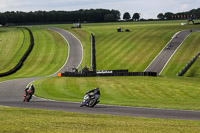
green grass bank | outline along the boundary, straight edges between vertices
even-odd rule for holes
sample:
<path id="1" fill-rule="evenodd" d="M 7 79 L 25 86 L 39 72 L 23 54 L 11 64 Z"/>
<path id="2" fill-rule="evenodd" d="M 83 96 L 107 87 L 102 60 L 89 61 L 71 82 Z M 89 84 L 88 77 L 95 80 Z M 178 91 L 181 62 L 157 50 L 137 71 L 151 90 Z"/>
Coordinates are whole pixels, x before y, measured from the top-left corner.
<path id="1" fill-rule="evenodd" d="M 200 100 L 198 97 L 199 93 L 199 78 L 176 77 L 176 71 L 178 72 L 184 64 L 188 62 L 199 49 L 199 31 L 190 35 L 185 41 L 178 51 L 174 56 L 176 60 L 172 59 L 169 64 L 163 72 L 162 75 L 168 77 L 112 77 L 90 78 L 50 78 L 39 80 L 34 83 L 38 89 L 36 95 L 44 98 L 65 101 L 75 101 L 80 102 L 82 99 L 85 92 L 98 86 L 102 89 L 102 97 L 101 103 L 119 105 L 144 107 L 191 110 L 200 110 L 199 102 Z M 182 21 L 159 21 L 157 22 L 136 22 L 114 23 L 82 24 L 82 29 L 71 29 L 71 25 L 54 25 L 54 26 L 65 29 L 71 32 L 81 40 L 84 40 L 82 44 L 90 50 L 90 43 L 89 36 L 92 32 L 96 37 L 96 45 L 97 67 L 99 69 L 129 69 L 129 71 L 143 71 L 167 43 L 176 32 L 186 29 L 195 29 L 199 26 L 191 25 L 180 26 Z M 128 29 L 132 32 L 125 32 L 117 33 L 117 26 Z M 90 59 L 90 52 L 85 52 L 86 54 L 83 59 Z M 173 62 L 176 64 L 169 67 Z M 81 64 L 87 63 L 85 61 Z"/>
<path id="2" fill-rule="evenodd" d="M 147 107 L 155 108 L 172 109 L 195 110 L 200 110 L 199 104 L 200 100 L 199 94 L 200 96 L 200 79 L 193 78 L 189 78 L 179 77 L 181 78 L 173 77 L 113 77 L 79 78 L 57 77 L 52 78 L 47 78 L 38 80 L 33 83 L 36 87 L 36 91 L 35 95 L 41 97 L 49 99 L 64 101 L 70 101 L 81 102 L 85 93 L 90 90 L 96 87 L 99 87 L 101 91 L 101 104 L 120 105 L 126 106 Z"/>
<path id="3" fill-rule="evenodd" d="M 0 73 L 6 72 L 15 67 L 18 63 L 22 57 L 24 55 L 30 44 L 30 38 L 29 34 L 27 30 L 22 28 L 19 29 L 15 28 L 0 28 L 0 63 L 1 61 L 0 69 Z"/>
<path id="4" fill-rule="evenodd" d="M 41 28 L 40 26 L 35 26 L 30 28 L 30 29 L 33 33 L 34 39 L 34 47 L 31 53 L 20 70 L 15 73 L 11 75 L 6 77 L 0 78 L 0 81 L 8 80 L 9 79 L 24 78 L 28 77 L 47 76 L 53 74 L 56 72 L 63 66 L 67 59 L 68 53 L 68 46 L 66 41 L 57 33 L 52 31 L 45 28 Z"/>
<path id="5" fill-rule="evenodd" d="M 111 23 L 106 23 L 82 24 L 82 29 L 71 29 L 71 25 L 54 25 L 54 26 L 65 29 L 71 32 L 80 39 L 83 45 L 84 53 L 84 59 L 81 65 L 86 66 L 84 65 L 90 66 L 90 34 L 93 33 L 96 39 L 96 48 L 97 70 L 124 69 L 128 69 L 131 71 L 144 71 L 149 64 L 157 55 L 168 42 L 175 33 L 182 30 L 187 29 L 195 29 L 200 27 L 197 25 L 187 25 L 181 26 L 181 22 L 187 21 L 183 20 L 181 21 L 167 21 L 145 22 L 133 22 Z M 117 27 L 121 27 L 123 29 L 128 29 L 132 32 L 125 32 L 117 33 Z"/>
<path id="6" fill-rule="evenodd" d="M 90 114 L 72 113 L 58 111 L 54 111 L 36 110 L 30 109 L 12 108 L 0 107 L 0 132 L 17 132 L 24 133 L 28 132 L 32 133 L 36 133 L 40 132 L 45 133 L 63 132 L 74 133 L 84 133 L 86 132 L 91 133 L 95 132 L 104 133 L 124 133 L 141 132 L 156 133 L 154 132 L 161 133 L 165 132 L 172 133 L 180 133 L 187 132 L 198 133 L 200 129 L 200 121 L 193 121 L 177 120 L 159 119 L 141 118 L 127 117 L 107 115 Z"/>

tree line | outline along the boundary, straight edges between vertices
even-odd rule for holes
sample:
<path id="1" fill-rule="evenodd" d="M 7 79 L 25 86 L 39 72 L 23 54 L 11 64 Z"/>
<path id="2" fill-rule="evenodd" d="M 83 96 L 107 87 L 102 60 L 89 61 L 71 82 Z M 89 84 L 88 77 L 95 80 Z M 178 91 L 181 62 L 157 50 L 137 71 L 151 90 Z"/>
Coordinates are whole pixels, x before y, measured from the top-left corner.
<path id="1" fill-rule="evenodd" d="M 85 9 L 87 10 L 80 9 L 82 10 L 72 11 L 48 11 L 50 12 L 45 11 L 25 12 L 19 11 L 1 12 L 0 13 L 0 24 L 4 25 L 10 23 L 16 24 L 25 23 L 53 23 L 80 22 L 114 22 L 119 20 L 120 18 L 120 13 L 118 10 L 98 9 Z"/>
<path id="2" fill-rule="evenodd" d="M 123 19 L 126 21 L 131 21 L 129 20 L 134 21 L 138 21 L 140 18 L 140 14 L 138 13 L 134 13 L 132 17 L 132 19 L 130 13 L 129 12 L 125 12 L 123 16 Z"/>
<path id="3" fill-rule="evenodd" d="M 158 19 L 162 20 L 167 19 L 165 20 L 180 19 L 190 19 L 188 18 L 199 19 L 200 17 L 200 8 L 196 9 L 193 9 L 189 11 L 185 12 L 181 12 L 177 13 L 167 12 L 163 14 L 164 13 L 159 13 L 157 16 Z"/>

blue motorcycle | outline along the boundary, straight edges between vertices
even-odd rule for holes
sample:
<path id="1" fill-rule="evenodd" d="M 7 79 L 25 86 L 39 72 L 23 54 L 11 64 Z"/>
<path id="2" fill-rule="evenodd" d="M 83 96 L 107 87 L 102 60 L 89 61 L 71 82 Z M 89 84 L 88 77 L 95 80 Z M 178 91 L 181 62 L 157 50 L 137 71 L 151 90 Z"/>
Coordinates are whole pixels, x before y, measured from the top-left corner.
<path id="1" fill-rule="evenodd" d="M 99 94 L 90 93 L 86 93 L 86 95 L 85 95 L 83 100 L 80 106 L 81 107 L 85 106 L 88 107 L 93 107 L 101 101 L 97 100 L 101 97 L 100 96 Z"/>

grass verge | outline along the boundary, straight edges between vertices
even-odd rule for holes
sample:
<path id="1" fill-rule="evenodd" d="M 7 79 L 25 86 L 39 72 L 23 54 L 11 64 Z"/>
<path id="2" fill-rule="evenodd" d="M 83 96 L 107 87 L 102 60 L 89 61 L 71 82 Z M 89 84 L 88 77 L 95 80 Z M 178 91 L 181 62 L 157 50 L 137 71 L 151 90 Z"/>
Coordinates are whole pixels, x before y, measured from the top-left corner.
<path id="1" fill-rule="evenodd" d="M 107 115 L 90 114 L 72 113 L 57 111 L 50 111 L 30 109 L 10 108 L 4 107 L 0 107 L 0 131 L 3 132 L 21 132 L 19 133 L 34 132 L 50 133 L 57 132 L 66 132 L 70 133 L 73 132 L 81 133 L 86 132 L 90 133 L 97 132 L 104 133 L 102 132 L 111 133 L 115 132 L 117 133 L 140 132 L 145 132 L 152 133 L 156 132 L 161 133 L 166 132 L 170 133 L 171 132 L 175 133 L 190 132 L 197 133 L 200 129 L 200 121 L 195 121 L 175 120 L 159 119 L 141 118 L 127 117 Z"/>
<path id="2" fill-rule="evenodd" d="M 35 95 L 45 98 L 50 99 L 65 101 L 74 101 L 78 102 L 82 101 L 84 94 L 88 91 L 96 87 L 99 87 L 101 91 L 101 104 L 120 105 L 128 106 L 147 107 L 156 108 L 173 109 L 196 110 L 200 110 L 200 104 L 199 106 L 200 99 L 199 94 L 200 96 L 200 79 L 193 78 L 163 77 L 102 77 L 82 78 L 54 77 L 52 78 L 47 78 L 38 80 L 34 82 L 35 88 L 36 86 L 36 91 Z"/>

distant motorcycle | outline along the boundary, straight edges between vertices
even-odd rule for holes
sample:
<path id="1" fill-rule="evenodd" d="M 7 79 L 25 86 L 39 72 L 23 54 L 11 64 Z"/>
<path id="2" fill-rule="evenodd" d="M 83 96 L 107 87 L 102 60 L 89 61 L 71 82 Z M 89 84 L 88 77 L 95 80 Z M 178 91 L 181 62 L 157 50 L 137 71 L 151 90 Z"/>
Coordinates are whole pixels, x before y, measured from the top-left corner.
<path id="1" fill-rule="evenodd" d="M 100 97 L 100 92 L 99 88 L 96 88 L 86 93 L 80 107 L 86 106 L 89 107 L 94 107 L 97 103 L 101 102 L 98 100 Z"/>
<path id="2" fill-rule="evenodd" d="M 33 85 L 31 83 L 31 86 L 25 89 L 24 94 L 24 98 L 23 102 L 29 102 L 32 97 L 32 96 L 34 93 L 35 89 Z"/>

